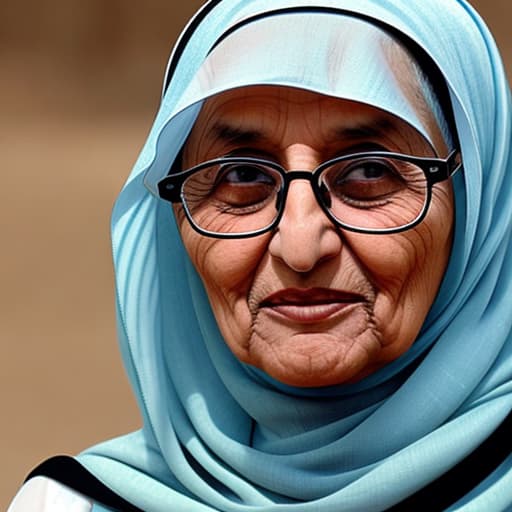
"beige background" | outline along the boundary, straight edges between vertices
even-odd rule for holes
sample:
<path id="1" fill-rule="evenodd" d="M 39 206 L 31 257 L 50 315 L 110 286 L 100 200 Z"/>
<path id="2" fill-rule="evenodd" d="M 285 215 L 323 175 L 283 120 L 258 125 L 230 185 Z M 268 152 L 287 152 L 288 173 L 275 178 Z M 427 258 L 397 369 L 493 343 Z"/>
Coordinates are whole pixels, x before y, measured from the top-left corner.
<path id="1" fill-rule="evenodd" d="M 158 104 L 162 74 L 170 48 L 179 30 L 202 1 L 150 0 L 139 2 L 116 0 L 30 0 L 15 2 L 0 2 L 0 221 L 1 231 L 0 276 L 0 402 L 2 407 L 0 445 L 0 511 L 4 509 L 28 470 L 44 458 L 59 453 L 74 453 L 93 443 L 138 428 L 139 418 L 117 352 L 109 239 L 109 217 L 111 205 L 141 147 Z M 480 0 L 474 2 L 493 29 L 507 61 L 512 57 L 512 41 L 508 33 L 512 12 L 511 0 Z"/>

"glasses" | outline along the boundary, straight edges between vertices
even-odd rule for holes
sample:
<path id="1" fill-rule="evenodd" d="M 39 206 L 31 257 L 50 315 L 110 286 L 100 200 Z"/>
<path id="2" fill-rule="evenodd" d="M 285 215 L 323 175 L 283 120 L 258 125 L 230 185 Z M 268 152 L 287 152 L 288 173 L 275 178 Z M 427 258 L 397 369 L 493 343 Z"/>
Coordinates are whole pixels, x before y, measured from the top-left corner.
<path id="1" fill-rule="evenodd" d="M 309 180 L 318 204 L 333 223 L 343 229 L 367 234 L 390 234 L 407 230 L 419 224 L 427 213 L 431 199 L 433 185 L 448 179 L 461 167 L 460 153 L 454 150 L 447 159 L 418 157 L 388 152 L 374 151 L 347 155 L 326 161 L 312 171 L 297 170 L 287 171 L 275 162 L 258 158 L 229 156 L 207 161 L 184 171 L 167 176 L 158 183 L 159 197 L 173 203 L 182 203 L 185 213 L 193 228 L 202 235 L 218 238 L 243 238 L 256 236 L 276 228 L 282 217 L 290 184 L 293 180 Z"/>

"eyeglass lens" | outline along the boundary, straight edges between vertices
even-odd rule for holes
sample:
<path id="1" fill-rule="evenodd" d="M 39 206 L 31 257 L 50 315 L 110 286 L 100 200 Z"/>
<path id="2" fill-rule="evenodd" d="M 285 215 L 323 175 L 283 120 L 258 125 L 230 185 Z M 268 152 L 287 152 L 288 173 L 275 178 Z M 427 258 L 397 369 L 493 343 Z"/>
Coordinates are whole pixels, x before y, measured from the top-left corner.
<path id="1" fill-rule="evenodd" d="M 418 166 L 405 160 L 384 156 L 363 156 L 351 158 L 342 158 L 332 162 L 316 174 L 315 192 L 317 199 L 333 218 L 343 225 L 362 229 L 383 230 L 404 226 L 414 221 L 423 211 L 428 196 L 428 184 L 423 170 Z M 213 165 L 198 171 L 185 180 L 182 191 L 184 204 L 193 222 L 201 229 L 214 233 L 248 233 L 264 229 L 272 224 L 279 214 L 279 208 L 285 207 L 279 197 L 285 187 L 284 174 L 263 163 L 246 162 L 240 161 Z"/>

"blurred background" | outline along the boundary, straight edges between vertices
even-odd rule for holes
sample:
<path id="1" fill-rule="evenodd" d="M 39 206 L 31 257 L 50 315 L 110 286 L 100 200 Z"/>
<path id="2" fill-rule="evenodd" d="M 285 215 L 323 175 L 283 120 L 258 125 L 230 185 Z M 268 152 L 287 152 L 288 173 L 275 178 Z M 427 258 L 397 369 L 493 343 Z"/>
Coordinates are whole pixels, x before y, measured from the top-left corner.
<path id="1" fill-rule="evenodd" d="M 112 204 L 145 139 L 158 105 L 162 76 L 172 44 L 191 14 L 204 2 L 197 0 L 146 0 L 142 2 L 115 0 L 56 0 L 11 2 L 0 0 L 0 208 L 0 402 L 2 408 L 0 438 L 0 510 L 4 510 L 29 469 L 45 458 L 58 453 L 74 454 L 91 444 L 139 428 L 139 418 L 118 354 L 115 327 L 113 280 L 109 236 L 109 218 Z M 492 28 L 511 74 L 512 42 L 509 30 L 512 8 L 510 0 L 476 0 L 472 2 Z"/>

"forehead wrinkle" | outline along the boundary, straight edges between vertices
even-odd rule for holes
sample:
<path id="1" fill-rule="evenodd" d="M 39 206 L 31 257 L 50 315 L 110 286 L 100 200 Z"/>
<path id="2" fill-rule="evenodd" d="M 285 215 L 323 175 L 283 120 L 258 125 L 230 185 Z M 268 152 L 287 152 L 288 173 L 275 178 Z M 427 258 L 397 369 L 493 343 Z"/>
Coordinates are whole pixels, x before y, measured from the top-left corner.
<path id="1" fill-rule="evenodd" d="M 350 102 L 341 120 L 337 121 L 335 114 L 324 118 L 321 107 L 317 113 L 323 126 L 322 143 L 326 147 L 362 142 L 388 141 L 395 134 L 400 134 L 407 137 L 411 130 L 409 125 L 384 113 L 376 111 L 369 105 L 360 105 L 361 109 L 357 108 L 357 104 Z M 278 119 L 274 119 L 272 123 L 263 123 L 258 120 L 251 121 L 246 117 L 231 119 L 227 116 L 220 116 L 220 119 L 212 120 L 212 124 L 202 136 L 203 142 L 214 144 L 220 143 L 227 146 L 239 147 L 255 145 L 261 148 L 274 149 L 279 146 L 282 141 L 276 134 L 284 135 L 282 130 L 286 130 L 286 112 L 282 112 Z M 291 99 L 283 95 L 288 91 L 279 90 L 279 96 L 282 105 L 288 105 L 292 103 Z M 310 93 L 314 101 L 318 103 L 318 95 Z M 305 117 L 304 124 L 308 124 L 309 116 Z M 299 105 L 305 102 L 294 101 Z M 314 131 L 309 130 L 313 136 Z M 293 142 L 304 142 L 297 140 Z"/>
<path id="2" fill-rule="evenodd" d="M 328 136 L 334 140 L 345 139 L 372 139 L 381 137 L 385 137 L 392 131 L 400 129 L 392 120 L 383 117 L 367 122 L 359 122 L 355 123 L 351 126 L 339 126 L 329 129 Z M 224 121 L 216 121 L 208 134 L 208 138 L 218 139 L 230 143 L 239 144 L 269 141 L 269 137 L 261 130 L 250 128 L 243 128 L 232 125 Z"/>

